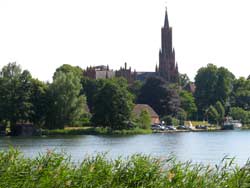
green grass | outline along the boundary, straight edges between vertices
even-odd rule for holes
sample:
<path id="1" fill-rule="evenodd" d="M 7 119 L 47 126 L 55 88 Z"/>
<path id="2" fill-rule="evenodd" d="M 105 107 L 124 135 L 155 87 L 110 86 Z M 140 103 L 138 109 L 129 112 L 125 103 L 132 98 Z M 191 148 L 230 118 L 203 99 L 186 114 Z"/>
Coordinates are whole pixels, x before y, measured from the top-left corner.
<path id="1" fill-rule="evenodd" d="M 26 158 L 17 150 L 11 149 L 9 150 L 0 152 L 0 188 L 64 188 L 68 187 L 75 188 L 160 188 L 246 188 L 250 187 L 250 175 L 249 162 L 243 167 L 235 166 L 232 159 L 223 159 L 222 163 L 213 167 L 200 164 L 193 164 L 189 162 L 180 163 L 172 158 L 163 160 L 144 155 L 138 154 L 132 156 L 125 159 L 119 158 L 112 160 L 108 159 L 105 155 L 101 154 L 94 157 L 85 157 L 82 162 L 78 164 L 71 162 L 69 157 L 64 154 L 60 154 L 49 151 L 45 154 L 33 159 Z"/>
<path id="2" fill-rule="evenodd" d="M 210 124 L 206 121 L 191 121 L 193 126 L 202 125 L 210 126 L 208 125 Z M 184 125 L 185 123 L 185 125 L 189 125 L 189 121 L 185 121 Z"/>
<path id="3" fill-rule="evenodd" d="M 45 130 L 41 133 L 44 135 L 119 135 L 138 134 L 149 134 L 153 132 L 150 130 L 140 129 L 138 128 L 126 130 L 112 130 L 107 128 L 95 127 L 97 128 L 91 127 L 77 127 L 71 128 L 70 127 L 63 129 Z"/>

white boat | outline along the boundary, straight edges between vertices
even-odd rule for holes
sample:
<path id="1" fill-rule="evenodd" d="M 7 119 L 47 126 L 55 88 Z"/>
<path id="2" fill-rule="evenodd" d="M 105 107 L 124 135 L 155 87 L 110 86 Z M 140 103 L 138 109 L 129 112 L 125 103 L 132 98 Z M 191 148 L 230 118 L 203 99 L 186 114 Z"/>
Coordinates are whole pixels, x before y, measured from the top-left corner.
<path id="1" fill-rule="evenodd" d="M 242 126 L 241 122 L 238 120 L 234 120 L 230 119 L 225 122 L 224 123 L 222 127 L 222 129 L 227 130 L 240 129 Z"/>

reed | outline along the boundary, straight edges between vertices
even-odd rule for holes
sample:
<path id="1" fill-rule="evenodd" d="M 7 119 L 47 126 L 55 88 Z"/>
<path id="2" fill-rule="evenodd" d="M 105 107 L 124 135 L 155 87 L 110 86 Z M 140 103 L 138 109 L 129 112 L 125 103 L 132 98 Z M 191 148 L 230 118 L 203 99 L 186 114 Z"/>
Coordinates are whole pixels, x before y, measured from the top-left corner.
<path id="1" fill-rule="evenodd" d="M 114 160 L 108 159 L 105 154 L 97 154 L 99 155 L 84 158 L 81 163 L 73 163 L 68 155 L 51 151 L 32 159 L 24 157 L 22 153 L 15 149 L 11 148 L 8 150 L 0 152 L 0 188 L 64 188 L 68 187 L 77 188 L 130 188 L 134 188 L 138 187 L 143 188 L 218 188 L 245 188 L 250 187 L 250 174 L 249 161 L 244 167 L 240 167 L 234 164 L 234 159 L 230 159 L 224 158 L 219 165 L 210 166 L 199 164 L 193 164 L 190 162 L 179 162 L 172 157 L 165 159 L 159 159 L 146 155 L 138 154 L 125 158 L 120 157 Z"/>

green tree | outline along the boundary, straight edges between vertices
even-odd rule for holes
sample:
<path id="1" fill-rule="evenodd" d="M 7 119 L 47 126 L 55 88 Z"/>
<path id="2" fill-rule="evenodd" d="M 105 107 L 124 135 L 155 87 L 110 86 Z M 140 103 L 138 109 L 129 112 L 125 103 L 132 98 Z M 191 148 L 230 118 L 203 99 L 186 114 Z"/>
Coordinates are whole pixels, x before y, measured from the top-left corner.
<path id="1" fill-rule="evenodd" d="M 250 80 L 245 79 L 244 77 L 240 77 L 240 78 L 234 81 L 233 87 L 233 91 L 231 97 L 231 105 L 234 107 L 238 107 L 242 108 L 246 110 L 250 110 Z"/>
<path id="2" fill-rule="evenodd" d="M 218 68 L 214 65 L 212 64 L 208 64 L 207 67 L 203 67 L 199 69 L 197 74 L 195 78 L 196 91 L 195 92 L 195 100 L 198 108 L 198 112 L 200 119 L 202 119 L 206 109 L 208 109 L 210 105 L 215 105 L 216 101 L 221 101 L 223 105 L 228 105 L 229 101 L 229 99 L 232 89 L 234 77 L 234 75 L 225 68 L 222 67 Z"/>
<path id="3" fill-rule="evenodd" d="M 147 104 L 151 106 L 160 116 L 170 115 L 175 116 L 177 113 L 180 105 L 180 101 L 179 96 L 176 90 L 176 89 L 168 87 L 167 83 L 161 78 L 157 77 L 150 77 L 152 78 L 148 78 L 142 87 L 138 99 L 138 103 Z"/>
<path id="4" fill-rule="evenodd" d="M 79 94 L 82 88 L 80 81 L 80 78 L 72 72 L 66 73 L 58 71 L 54 78 L 53 83 L 48 87 L 49 109 L 47 115 L 46 122 L 45 126 L 50 129 L 63 128 L 67 125 L 71 126 L 72 125 L 79 124 L 82 117 L 84 116 L 86 107 L 86 101 L 85 96 Z"/>
<path id="5" fill-rule="evenodd" d="M 1 118 L 5 120 L 10 122 L 11 126 L 11 130 L 13 127 L 18 122 L 25 122 L 30 121 L 30 116 L 31 112 L 32 104 L 30 101 L 31 93 L 31 74 L 26 70 L 22 71 L 20 66 L 15 63 L 9 63 L 9 64 L 3 67 L 1 73 L 0 96 L 0 112 L 2 113 Z"/>
<path id="6" fill-rule="evenodd" d="M 218 120 L 221 125 L 222 125 L 223 121 L 224 123 L 225 114 L 225 110 L 221 102 L 219 101 L 217 101 L 215 105 L 215 109 L 217 110 L 219 117 L 218 115 Z"/>
<path id="7" fill-rule="evenodd" d="M 215 108 L 211 105 L 210 106 L 207 111 L 208 122 L 214 124 L 218 124 L 219 114 Z"/>
<path id="8" fill-rule="evenodd" d="M 146 129 L 150 129 L 151 122 L 151 118 L 149 112 L 146 110 L 142 110 L 137 120 L 137 125 L 138 123 L 139 128 Z"/>
<path id="9" fill-rule="evenodd" d="M 233 107 L 232 109 L 231 107 L 230 114 L 231 115 L 233 119 L 238 120 L 239 120 L 244 124 L 250 124 L 250 111 L 247 111 L 239 107 Z"/>
<path id="10" fill-rule="evenodd" d="M 185 121 L 187 117 L 187 113 L 185 112 L 186 111 L 180 108 L 177 114 L 177 119 L 178 119 L 180 124 L 183 125 L 184 125 Z"/>
<path id="11" fill-rule="evenodd" d="M 180 97 L 180 106 L 183 110 L 184 109 L 187 114 L 187 118 L 192 119 L 194 119 L 195 115 L 196 111 L 197 113 L 197 108 L 195 102 L 195 100 L 192 94 L 192 93 L 189 92 L 184 90 L 181 90 L 179 95 Z"/>
<path id="12" fill-rule="evenodd" d="M 96 95 L 94 101 L 93 111 L 92 122 L 95 126 L 99 126 L 108 127 L 114 130 L 117 129 L 124 129 L 128 128 L 128 123 L 130 120 L 133 103 L 132 100 L 132 95 L 128 92 L 127 88 L 117 83 L 120 82 L 115 79 L 111 79 L 109 80 L 105 80 L 105 84 L 104 85 Z"/>
<path id="13" fill-rule="evenodd" d="M 54 78 L 56 77 L 57 73 L 62 72 L 66 74 L 71 72 L 72 73 L 80 79 L 83 77 L 83 70 L 78 66 L 74 66 L 67 64 L 63 64 L 63 65 L 56 69 L 56 70 L 53 77 Z"/>
<path id="14" fill-rule="evenodd" d="M 31 110 L 32 112 L 30 116 L 30 120 L 37 126 L 41 127 L 44 126 L 47 112 L 50 107 L 48 106 L 48 102 L 49 100 L 47 96 L 48 88 L 48 84 L 44 84 L 46 83 L 40 81 L 37 79 L 32 79 L 32 83 L 31 98 L 32 107 Z"/>
<path id="15" fill-rule="evenodd" d="M 129 91 L 133 94 L 134 98 L 134 101 L 137 101 L 140 94 L 140 91 L 142 87 L 143 83 L 140 81 L 138 80 L 129 85 Z"/>

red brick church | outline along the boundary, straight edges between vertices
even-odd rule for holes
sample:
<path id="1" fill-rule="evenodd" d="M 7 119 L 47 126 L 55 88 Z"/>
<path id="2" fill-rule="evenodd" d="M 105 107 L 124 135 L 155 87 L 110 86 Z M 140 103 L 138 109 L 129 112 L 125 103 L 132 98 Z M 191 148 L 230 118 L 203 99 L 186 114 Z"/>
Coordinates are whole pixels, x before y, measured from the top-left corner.
<path id="1" fill-rule="evenodd" d="M 159 72 L 159 75 L 169 82 L 174 83 L 178 82 L 179 73 L 178 72 L 178 65 L 175 61 L 175 51 L 172 44 L 172 27 L 169 26 L 169 24 L 167 10 L 166 11 L 165 16 L 165 20 L 164 27 L 162 27 L 161 32 L 161 48 L 159 54 L 159 67 L 156 68 L 156 72 Z"/>
<path id="2" fill-rule="evenodd" d="M 120 70 L 115 71 L 111 70 L 105 66 L 100 66 L 88 68 L 87 69 L 84 73 L 87 76 L 94 79 L 102 78 L 121 77 L 121 76 L 127 79 L 129 84 L 136 80 L 140 80 L 142 81 L 152 76 L 159 76 L 163 78 L 168 82 L 173 83 L 178 83 L 179 76 L 178 67 L 178 66 L 175 60 L 175 51 L 172 44 L 172 29 L 169 25 L 167 10 L 166 9 L 165 16 L 165 20 L 164 25 L 161 30 L 161 48 L 159 54 L 159 64 L 156 68 L 155 72 L 141 72 L 131 71 L 131 68 L 127 69 L 127 65 L 125 62 L 125 66 L 124 68 L 120 68 Z M 102 69 L 99 68 L 102 67 Z"/>

